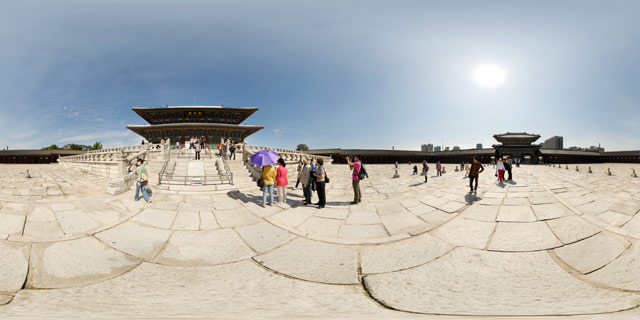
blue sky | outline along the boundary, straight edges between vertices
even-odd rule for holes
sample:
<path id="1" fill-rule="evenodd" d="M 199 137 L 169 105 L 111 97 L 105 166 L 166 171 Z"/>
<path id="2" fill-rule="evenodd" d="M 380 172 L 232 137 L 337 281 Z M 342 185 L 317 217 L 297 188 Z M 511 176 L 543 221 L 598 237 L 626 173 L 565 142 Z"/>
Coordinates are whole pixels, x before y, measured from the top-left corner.
<path id="1" fill-rule="evenodd" d="M 640 1 L 201 1 L 1 1 L 0 10 L 0 146 L 14 148 L 38 148 L 52 144 L 103 142 L 106 147 L 138 143 L 141 138 L 125 128 L 126 124 L 145 124 L 130 108 L 136 106 L 192 105 L 194 97 L 197 105 L 257 106 L 261 109 L 244 123 L 265 125 L 265 129 L 251 136 L 248 143 L 291 148 L 302 142 L 313 148 L 348 148 L 419 149 L 422 142 L 469 148 L 479 142 L 487 146 L 494 143 L 493 133 L 524 131 L 540 134 L 543 138 L 562 134 L 565 146 L 602 144 L 608 150 L 640 150 Z M 474 68 L 489 62 L 507 70 L 506 84 L 498 88 L 481 88 L 471 78 Z"/>

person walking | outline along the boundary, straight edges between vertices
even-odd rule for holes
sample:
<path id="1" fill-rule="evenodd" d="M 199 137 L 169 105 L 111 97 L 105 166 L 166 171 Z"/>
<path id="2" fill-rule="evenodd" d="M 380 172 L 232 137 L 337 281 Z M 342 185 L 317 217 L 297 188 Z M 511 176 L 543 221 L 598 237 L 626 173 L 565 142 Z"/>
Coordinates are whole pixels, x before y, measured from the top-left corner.
<path id="1" fill-rule="evenodd" d="M 504 163 L 506 172 L 508 173 L 508 177 L 504 180 L 511 181 L 512 181 L 512 165 L 511 158 L 509 157 L 507 157 L 507 159 Z"/>
<path id="2" fill-rule="evenodd" d="M 422 175 L 424 175 L 425 179 L 425 183 L 427 183 L 428 179 L 428 175 L 429 167 L 426 160 L 424 160 L 422 164 L 423 168 L 422 169 Z"/>
<path id="3" fill-rule="evenodd" d="M 201 136 L 200 140 L 200 144 L 201 150 L 206 148 L 206 141 L 204 136 Z"/>
<path id="4" fill-rule="evenodd" d="M 315 172 L 312 173 L 315 178 L 316 190 L 319 199 L 318 204 L 318 209 L 324 208 L 326 204 L 326 196 L 325 192 L 326 182 L 325 183 L 326 173 L 325 169 L 323 166 L 323 158 L 317 159 L 316 168 Z"/>
<path id="5" fill-rule="evenodd" d="M 474 157 L 471 166 L 467 165 L 465 168 L 468 172 L 469 179 L 470 193 L 477 191 L 479 174 L 483 172 L 484 168 L 480 162 L 478 161 L 476 157 Z M 473 183 L 475 179 L 475 188 L 473 184 Z"/>
<path id="6" fill-rule="evenodd" d="M 279 204 L 286 203 L 287 198 L 286 193 L 286 187 L 288 184 L 288 178 L 287 174 L 288 174 L 285 161 L 281 157 L 278 161 L 278 166 L 276 172 L 276 182 L 278 194 Z"/>
<path id="7" fill-rule="evenodd" d="M 312 189 L 312 167 L 308 164 L 306 159 L 303 159 L 303 164 L 300 173 L 299 180 L 302 184 L 303 194 L 305 199 L 303 203 L 305 205 L 311 204 Z"/>
<path id="8" fill-rule="evenodd" d="M 505 169 L 505 167 L 502 159 L 500 158 L 497 163 L 496 167 L 498 178 L 498 182 L 501 184 L 503 184 L 503 180 Z"/>
<path id="9" fill-rule="evenodd" d="M 437 176 L 441 176 L 442 174 L 442 167 L 440 161 L 438 161 L 436 165 L 437 175 Z"/>
<path id="10" fill-rule="evenodd" d="M 218 151 L 218 157 L 222 157 L 223 148 L 223 144 L 220 142 L 217 147 Z"/>
<path id="11" fill-rule="evenodd" d="M 137 159 L 137 168 L 135 172 L 136 176 L 137 176 L 136 181 L 136 189 L 134 199 L 134 201 L 139 201 L 139 197 L 140 191 L 147 203 L 151 203 L 151 199 L 146 189 L 146 186 L 148 182 L 148 172 L 146 167 L 143 163 L 143 159 Z"/>
<path id="12" fill-rule="evenodd" d="M 412 176 L 413 175 L 417 175 L 418 173 L 418 169 L 417 165 L 414 165 L 413 170 Z"/>
<path id="13" fill-rule="evenodd" d="M 354 192 L 354 201 L 350 204 L 357 204 L 361 202 L 361 197 L 360 180 L 359 176 L 362 166 L 359 160 L 359 156 L 354 155 L 353 159 L 346 157 L 347 162 L 349 166 L 352 171 L 352 184 Z"/>
<path id="14" fill-rule="evenodd" d="M 274 195 L 273 197 L 274 188 L 277 172 L 276 168 L 271 165 L 266 165 L 261 168 L 262 179 L 263 183 L 263 198 L 262 207 L 265 207 L 267 202 L 267 193 L 269 196 L 269 206 L 273 205 L 274 201 Z"/>
<path id="15" fill-rule="evenodd" d="M 296 170 L 297 174 L 296 184 L 295 185 L 294 189 L 297 189 L 300 183 L 300 179 L 301 173 L 303 166 L 303 161 L 299 159 Z"/>
<path id="16" fill-rule="evenodd" d="M 470 164 L 466 162 L 464 163 L 465 177 L 469 177 L 470 169 Z"/>

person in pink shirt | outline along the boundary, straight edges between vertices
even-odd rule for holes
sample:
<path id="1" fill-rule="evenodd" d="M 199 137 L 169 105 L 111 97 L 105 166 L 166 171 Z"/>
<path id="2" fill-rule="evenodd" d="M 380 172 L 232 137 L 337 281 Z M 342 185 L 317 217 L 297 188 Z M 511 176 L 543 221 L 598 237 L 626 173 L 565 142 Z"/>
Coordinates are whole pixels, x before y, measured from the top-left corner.
<path id="1" fill-rule="evenodd" d="M 353 157 L 353 161 L 348 157 L 346 157 L 349 166 L 352 170 L 352 182 L 354 193 L 354 201 L 350 204 L 357 204 L 361 202 L 361 194 L 359 174 L 362 167 L 361 163 L 357 155 Z"/>
<path id="2" fill-rule="evenodd" d="M 279 200 L 280 203 L 286 203 L 287 198 L 286 197 L 286 187 L 288 184 L 288 179 L 287 174 L 288 174 L 285 161 L 281 157 L 278 161 L 279 166 L 277 167 L 276 174 L 276 183 Z"/>

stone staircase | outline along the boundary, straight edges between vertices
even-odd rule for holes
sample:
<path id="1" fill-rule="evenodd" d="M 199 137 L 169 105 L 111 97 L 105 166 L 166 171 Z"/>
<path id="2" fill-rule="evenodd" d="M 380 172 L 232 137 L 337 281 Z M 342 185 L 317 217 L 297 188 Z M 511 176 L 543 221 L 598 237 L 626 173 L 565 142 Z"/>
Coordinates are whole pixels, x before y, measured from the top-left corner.
<path id="1" fill-rule="evenodd" d="M 171 158 L 170 163 L 160 184 L 154 187 L 160 192 L 185 194 L 192 193 L 226 192 L 236 189 L 244 189 L 257 186 L 242 160 L 228 160 L 227 163 L 233 175 L 233 185 L 229 183 L 223 163 L 216 155 L 208 152 L 201 152 L 201 160 L 194 160 L 195 156 L 193 150 L 171 150 Z M 157 170 L 154 170 L 156 178 L 163 165 L 163 161 L 158 161 Z"/>

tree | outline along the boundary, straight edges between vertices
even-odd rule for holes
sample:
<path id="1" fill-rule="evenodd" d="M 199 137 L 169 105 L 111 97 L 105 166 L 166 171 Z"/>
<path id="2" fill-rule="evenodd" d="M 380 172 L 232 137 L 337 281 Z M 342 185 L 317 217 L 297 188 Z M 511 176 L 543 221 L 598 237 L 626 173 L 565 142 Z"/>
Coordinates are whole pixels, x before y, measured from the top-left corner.
<path id="1" fill-rule="evenodd" d="M 92 145 L 91 145 L 89 149 L 92 150 L 98 150 L 103 149 L 103 146 L 101 142 L 97 141 Z"/>
<path id="2" fill-rule="evenodd" d="M 69 146 L 68 144 L 68 149 L 71 150 L 81 150 L 79 151 L 83 150 L 83 147 L 81 145 L 75 144 L 70 144 Z"/>
<path id="3" fill-rule="evenodd" d="M 53 144 L 47 147 L 45 147 L 42 149 L 49 150 L 56 150 L 60 148 L 55 144 Z"/>
<path id="4" fill-rule="evenodd" d="M 309 149 L 309 147 L 305 144 L 298 144 L 296 148 L 297 151 L 308 151 Z"/>

